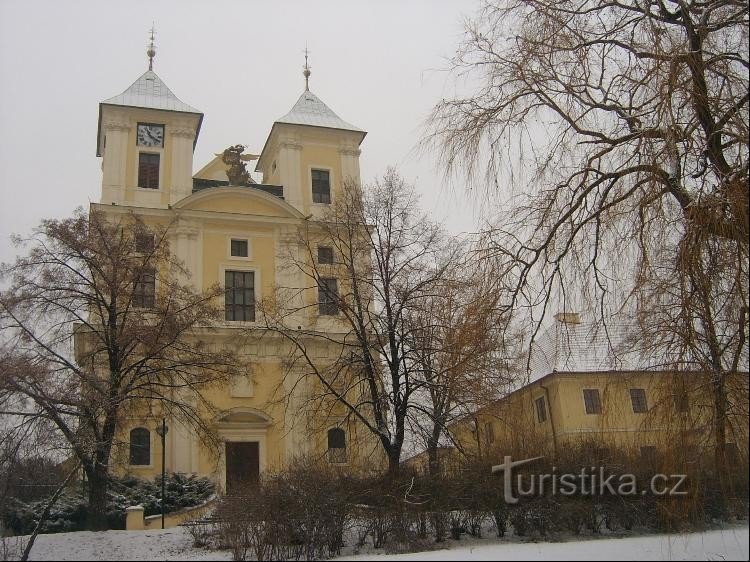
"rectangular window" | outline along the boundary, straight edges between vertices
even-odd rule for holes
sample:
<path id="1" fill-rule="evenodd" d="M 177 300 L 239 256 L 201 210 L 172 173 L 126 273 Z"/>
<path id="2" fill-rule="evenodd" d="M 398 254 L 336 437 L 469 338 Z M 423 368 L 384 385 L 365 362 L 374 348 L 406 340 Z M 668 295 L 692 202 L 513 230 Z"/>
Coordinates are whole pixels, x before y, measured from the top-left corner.
<path id="1" fill-rule="evenodd" d="M 136 234 L 135 241 L 135 251 L 139 253 L 146 254 L 153 252 L 155 245 L 155 238 L 153 234 L 142 232 Z"/>
<path id="2" fill-rule="evenodd" d="M 133 297 L 133 306 L 141 308 L 154 308 L 155 284 L 156 274 L 153 268 L 143 269 L 135 283 Z"/>
<path id="3" fill-rule="evenodd" d="M 346 435 L 343 429 L 339 428 L 333 428 L 328 431 L 328 459 L 331 464 L 343 464 L 347 462 Z"/>
<path id="4" fill-rule="evenodd" d="M 331 200 L 330 191 L 330 175 L 328 170 L 311 170 L 312 182 L 312 187 L 313 203 L 321 203 L 330 204 Z"/>
<path id="5" fill-rule="evenodd" d="M 674 395 L 675 409 L 679 412 L 687 412 L 689 409 L 689 404 L 688 395 L 686 391 L 679 391 Z"/>
<path id="6" fill-rule="evenodd" d="M 547 418 L 545 398 L 543 396 L 535 400 L 537 417 L 539 423 L 545 422 Z"/>
<path id="7" fill-rule="evenodd" d="M 236 239 L 232 239 L 230 244 L 231 246 L 231 256 L 236 257 L 248 257 L 249 253 L 248 240 Z"/>
<path id="8" fill-rule="evenodd" d="M 597 389 L 584 389 L 583 394 L 586 414 L 601 414 L 601 404 L 599 390 Z"/>
<path id="9" fill-rule="evenodd" d="M 322 315 L 337 315 L 339 311 L 338 302 L 338 287 L 336 279 L 328 278 L 320 278 L 318 285 L 318 292 L 319 314 Z"/>
<path id="10" fill-rule="evenodd" d="M 646 394 L 644 389 L 630 389 L 630 394 L 633 412 L 636 413 L 646 413 L 648 410 L 646 398 Z"/>
<path id="11" fill-rule="evenodd" d="M 485 422 L 485 440 L 487 445 L 494 443 L 495 439 L 494 430 L 493 426 L 491 422 Z"/>
<path id="12" fill-rule="evenodd" d="M 159 154 L 140 152 L 139 155 L 138 182 L 138 186 L 142 188 L 155 189 L 159 189 L 159 178 L 160 156 Z"/>
<path id="13" fill-rule="evenodd" d="M 330 247 L 318 247 L 318 264 L 333 264 L 333 249 Z"/>
<path id="14" fill-rule="evenodd" d="M 255 321 L 254 272 L 238 271 L 225 271 L 225 319 L 228 321 Z"/>
<path id="15" fill-rule="evenodd" d="M 736 466 L 741 463 L 741 458 L 739 449 L 736 442 L 727 442 L 725 445 L 725 456 L 727 463 L 732 466 Z"/>

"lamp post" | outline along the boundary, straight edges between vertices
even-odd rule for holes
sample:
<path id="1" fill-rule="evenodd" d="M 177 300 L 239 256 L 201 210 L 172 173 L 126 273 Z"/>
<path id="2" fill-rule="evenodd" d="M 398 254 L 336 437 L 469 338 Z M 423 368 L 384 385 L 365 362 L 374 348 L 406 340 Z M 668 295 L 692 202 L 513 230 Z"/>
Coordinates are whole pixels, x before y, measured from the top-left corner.
<path id="1" fill-rule="evenodd" d="M 165 438 L 169 428 L 166 424 L 165 418 L 163 417 L 161 426 L 157 426 L 156 431 L 161 438 L 162 450 L 161 462 L 162 468 L 161 497 L 161 520 L 162 524 L 161 528 L 165 529 L 165 508 L 164 504 L 165 500 Z"/>

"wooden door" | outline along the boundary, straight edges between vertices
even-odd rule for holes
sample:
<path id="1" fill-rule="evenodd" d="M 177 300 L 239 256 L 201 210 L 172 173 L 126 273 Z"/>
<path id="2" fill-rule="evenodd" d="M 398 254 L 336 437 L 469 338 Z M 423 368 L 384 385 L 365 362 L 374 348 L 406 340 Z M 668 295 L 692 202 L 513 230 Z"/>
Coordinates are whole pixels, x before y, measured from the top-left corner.
<path id="1" fill-rule="evenodd" d="M 257 484 L 259 479 L 259 442 L 226 442 L 226 488 L 227 494 L 241 494 Z"/>

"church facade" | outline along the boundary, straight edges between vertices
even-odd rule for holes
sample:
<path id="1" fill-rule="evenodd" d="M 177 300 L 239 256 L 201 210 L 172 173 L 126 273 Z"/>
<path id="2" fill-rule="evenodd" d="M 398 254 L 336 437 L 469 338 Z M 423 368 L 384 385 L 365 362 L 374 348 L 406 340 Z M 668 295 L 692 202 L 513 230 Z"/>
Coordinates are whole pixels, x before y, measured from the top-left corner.
<path id="1" fill-rule="evenodd" d="M 221 445 L 209 449 L 201 438 L 175 420 L 166 419 L 165 470 L 212 476 L 223 491 L 257 478 L 260 473 L 280 469 L 299 456 L 324 459 L 333 465 L 345 467 L 375 466 L 372 447 L 364 447 L 367 437 L 336 408 L 328 409 L 311 424 L 304 414 L 295 373 L 286 366 L 284 345 L 279 335 L 247 340 L 248 332 L 262 329 L 256 322 L 256 304 L 279 287 L 304 287 L 310 284 L 297 269 L 284 266 L 285 258 L 300 254 L 299 229 L 307 220 L 321 218 L 350 182 L 359 183 L 360 146 L 367 133 L 341 119 L 306 87 L 310 70 L 305 71 L 306 88 L 288 113 L 274 122 L 259 155 L 234 155 L 257 163 L 255 171 L 263 177 L 259 183 L 247 177 L 240 183 L 228 173 L 227 164 L 219 155 L 194 174 L 193 154 L 204 118 L 202 112 L 181 101 L 150 68 L 125 91 L 100 103 L 96 153 L 102 160 L 101 200 L 90 207 L 114 218 L 134 213 L 148 225 L 169 226 L 170 249 L 190 271 L 186 280 L 199 290 L 218 284 L 225 287 L 225 320 L 199 336 L 219 346 L 243 340 L 241 352 L 249 364 L 247 375 L 234 377 L 226 386 L 210 390 L 208 398 L 216 410 L 209 421 Z M 160 414 L 122 419 L 117 471 L 149 479 L 161 472 Z M 306 329 L 323 333 L 344 330 L 335 310 L 319 302 L 319 292 L 313 286 L 300 293 L 307 306 L 300 306 L 295 322 Z M 311 345 L 322 362 L 338 353 L 323 339 Z M 318 246 L 318 260 L 330 259 L 330 248 Z M 146 293 L 158 291 L 158 279 L 153 279 Z"/>

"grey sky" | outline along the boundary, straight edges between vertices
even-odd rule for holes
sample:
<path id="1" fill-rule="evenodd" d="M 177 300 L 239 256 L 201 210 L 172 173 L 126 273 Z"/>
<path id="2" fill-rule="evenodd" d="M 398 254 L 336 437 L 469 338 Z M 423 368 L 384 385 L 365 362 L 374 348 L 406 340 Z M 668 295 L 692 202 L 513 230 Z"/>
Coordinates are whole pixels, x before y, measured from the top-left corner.
<path id="1" fill-rule="evenodd" d="M 362 181 L 369 182 L 392 164 L 423 193 L 423 206 L 455 232 L 474 229 L 474 212 L 464 193 L 445 188 L 433 158 L 415 155 L 413 149 L 422 134 L 422 120 L 451 83 L 443 70 L 460 39 L 464 19 L 476 9 L 476 0 L 263 2 L 192 2 L 102 1 L 50 2 L 4 0 L 0 2 L 0 232 L 0 261 L 9 261 L 16 252 L 9 245 L 9 233 L 26 233 L 44 217 L 66 216 L 76 207 L 99 199 L 101 161 L 95 155 L 98 103 L 125 90 L 147 67 L 146 50 L 148 31 L 153 20 L 157 30 L 155 71 L 181 100 L 203 111 L 205 118 L 195 153 L 195 171 L 229 144 L 244 143 L 250 152 L 259 152 L 274 120 L 287 113 L 303 90 L 302 64 L 305 41 L 310 49 L 311 90 L 343 119 L 369 132 L 362 146 Z"/>

